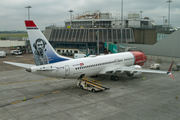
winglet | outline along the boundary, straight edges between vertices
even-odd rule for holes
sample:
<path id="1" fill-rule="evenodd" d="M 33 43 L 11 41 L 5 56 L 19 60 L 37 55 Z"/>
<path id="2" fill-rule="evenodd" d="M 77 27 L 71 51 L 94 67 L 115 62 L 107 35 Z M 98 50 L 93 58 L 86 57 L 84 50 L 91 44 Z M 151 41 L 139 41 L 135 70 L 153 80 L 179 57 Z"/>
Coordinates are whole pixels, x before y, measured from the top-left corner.
<path id="1" fill-rule="evenodd" d="M 172 66 L 174 62 L 173 60 L 172 63 L 167 73 L 173 80 L 174 78 L 171 72 Z"/>

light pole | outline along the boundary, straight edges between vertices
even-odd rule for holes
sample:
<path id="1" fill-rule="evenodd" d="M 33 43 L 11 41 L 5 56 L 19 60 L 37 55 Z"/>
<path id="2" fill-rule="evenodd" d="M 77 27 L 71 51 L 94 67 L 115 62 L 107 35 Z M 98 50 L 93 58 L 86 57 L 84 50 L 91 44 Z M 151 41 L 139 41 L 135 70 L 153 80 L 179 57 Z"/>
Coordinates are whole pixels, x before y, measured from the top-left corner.
<path id="1" fill-rule="evenodd" d="M 72 14 L 73 10 L 69 10 L 70 14 L 70 25 L 71 27 L 72 18 Z"/>
<path id="2" fill-rule="evenodd" d="M 99 55 L 99 30 L 97 30 L 96 34 L 97 46 L 97 55 Z"/>
<path id="3" fill-rule="evenodd" d="M 142 15 L 143 11 L 140 11 L 141 17 L 142 19 Z"/>
<path id="4" fill-rule="evenodd" d="M 30 20 L 30 10 L 29 9 L 33 7 L 30 6 L 28 6 L 24 8 L 28 8 L 28 19 Z"/>
<path id="5" fill-rule="evenodd" d="M 168 14 L 168 27 L 170 27 L 170 3 L 173 1 L 169 0 L 166 2 L 169 3 L 169 7 Z"/>
<path id="6" fill-rule="evenodd" d="M 123 0 L 121 0 L 121 44 L 122 46 L 123 33 L 123 29 L 122 31 L 123 25 Z M 119 40 L 118 42 L 118 45 L 117 48 L 119 54 Z"/>

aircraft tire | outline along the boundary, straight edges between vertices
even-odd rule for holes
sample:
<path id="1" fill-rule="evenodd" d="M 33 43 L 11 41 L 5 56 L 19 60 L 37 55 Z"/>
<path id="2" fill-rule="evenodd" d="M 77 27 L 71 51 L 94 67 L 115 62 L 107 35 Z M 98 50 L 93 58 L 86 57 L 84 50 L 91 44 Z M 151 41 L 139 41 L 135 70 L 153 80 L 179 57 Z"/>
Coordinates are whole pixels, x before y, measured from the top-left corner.
<path id="1" fill-rule="evenodd" d="M 114 79 L 114 81 L 118 81 L 118 76 L 115 76 Z"/>
<path id="2" fill-rule="evenodd" d="M 160 67 L 157 67 L 156 70 L 160 70 Z"/>
<path id="3" fill-rule="evenodd" d="M 114 80 L 115 78 L 115 76 L 113 75 L 111 75 L 111 80 Z"/>
<path id="4" fill-rule="evenodd" d="M 83 86 L 81 84 L 80 88 L 83 89 Z"/>
<path id="5" fill-rule="evenodd" d="M 92 89 L 92 92 L 95 93 L 96 92 L 95 89 Z"/>

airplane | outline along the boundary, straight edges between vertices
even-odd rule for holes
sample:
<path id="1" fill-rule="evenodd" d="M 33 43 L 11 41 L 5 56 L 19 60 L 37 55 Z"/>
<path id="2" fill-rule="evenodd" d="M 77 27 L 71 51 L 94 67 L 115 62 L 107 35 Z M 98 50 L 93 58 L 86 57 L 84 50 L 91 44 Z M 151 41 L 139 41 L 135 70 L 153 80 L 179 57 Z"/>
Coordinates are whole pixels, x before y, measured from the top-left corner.
<path id="1" fill-rule="evenodd" d="M 19 63 L 4 61 L 4 63 L 5 63 L 25 68 L 28 72 L 41 75 L 52 77 L 62 78 L 79 79 L 85 76 L 87 77 L 100 75 L 101 74 L 111 74 L 111 80 L 118 80 L 117 72 L 118 74 L 118 72 L 127 74 L 127 76 L 131 77 L 135 75 L 139 75 L 143 73 L 154 73 L 167 74 L 173 79 L 174 79 L 171 73 L 171 69 L 173 64 L 173 61 L 168 71 L 163 71 L 147 69 L 142 69 L 142 65 L 146 62 L 147 58 L 143 52 L 136 51 L 126 52 L 96 56 L 97 55 L 90 55 L 86 58 L 74 59 L 62 56 L 56 53 L 55 51 L 38 27 L 32 20 L 25 20 L 25 23 L 29 38 L 34 57 L 36 65 L 29 64 Z"/>
<path id="2" fill-rule="evenodd" d="M 171 31 L 175 31 L 179 29 L 180 27 L 175 27 L 173 28 L 168 30 Z"/>

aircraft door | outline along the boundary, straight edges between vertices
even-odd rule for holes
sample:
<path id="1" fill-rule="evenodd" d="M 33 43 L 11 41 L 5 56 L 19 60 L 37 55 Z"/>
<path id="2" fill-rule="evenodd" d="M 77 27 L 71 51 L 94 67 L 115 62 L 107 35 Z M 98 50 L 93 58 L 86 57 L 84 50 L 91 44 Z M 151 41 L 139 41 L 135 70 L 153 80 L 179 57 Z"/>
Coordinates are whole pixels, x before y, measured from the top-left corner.
<path id="1" fill-rule="evenodd" d="M 70 72 L 70 69 L 68 65 L 66 65 L 65 68 L 65 76 L 69 76 Z"/>

